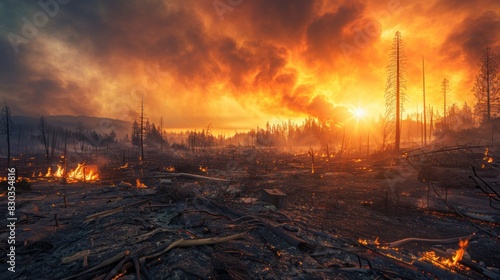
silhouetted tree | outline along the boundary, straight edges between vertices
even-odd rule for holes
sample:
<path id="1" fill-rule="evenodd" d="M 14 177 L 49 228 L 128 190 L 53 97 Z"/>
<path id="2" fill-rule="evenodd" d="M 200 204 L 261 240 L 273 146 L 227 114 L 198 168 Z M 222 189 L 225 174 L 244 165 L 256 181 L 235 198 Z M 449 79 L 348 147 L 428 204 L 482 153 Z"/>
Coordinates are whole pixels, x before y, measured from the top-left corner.
<path id="1" fill-rule="evenodd" d="M 443 93 L 443 129 L 446 130 L 448 129 L 447 118 L 447 93 L 449 90 L 449 80 L 445 78 L 442 82 L 441 84 Z"/>
<path id="2" fill-rule="evenodd" d="M 406 99 L 406 93 L 405 95 L 406 85 L 405 70 L 406 57 L 404 53 L 404 47 L 401 36 L 401 34 L 398 30 L 394 36 L 392 50 L 390 54 L 390 62 L 387 68 L 388 70 L 388 75 L 385 94 L 386 104 L 386 112 L 385 116 L 389 132 L 394 135 L 395 139 L 394 150 L 400 150 L 401 128 L 401 118 L 403 110 L 404 110 L 403 103 Z"/>
<path id="3" fill-rule="evenodd" d="M 2 109 L 0 115 L 0 133 L 6 135 L 7 147 L 7 167 L 10 167 L 10 155 L 11 151 L 10 144 L 10 139 L 12 128 L 12 121 L 10 113 L 10 109 L 5 102 L 5 106 Z"/>
<path id="4" fill-rule="evenodd" d="M 499 84 L 498 70 L 497 69 L 498 65 L 495 61 L 495 55 L 488 46 L 483 53 L 480 64 L 481 68 L 479 73 L 476 77 L 476 81 L 474 85 L 473 91 L 477 100 L 475 107 L 475 113 L 484 121 L 490 121 L 493 115 L 499 112 L 500 107 Z"/>
<path id="5" fill-rule="evenodd" d="M 132 127 L 131 137 L 131 141 L 132 145 L 137 146 L 141 145 L 140 144 L 140 130 L 139 123 L 136 121 L 134 121 Z"/>
<path id="6" fill-rule="evenodd" d="M 46 157 L 46 161 L 49 162 L 49 149 L 47 137 L 46 124 L 45 120 L 43 116 L 41 116 L 39 124 L 39 138 L 44 146 L 45 153 Z"/>

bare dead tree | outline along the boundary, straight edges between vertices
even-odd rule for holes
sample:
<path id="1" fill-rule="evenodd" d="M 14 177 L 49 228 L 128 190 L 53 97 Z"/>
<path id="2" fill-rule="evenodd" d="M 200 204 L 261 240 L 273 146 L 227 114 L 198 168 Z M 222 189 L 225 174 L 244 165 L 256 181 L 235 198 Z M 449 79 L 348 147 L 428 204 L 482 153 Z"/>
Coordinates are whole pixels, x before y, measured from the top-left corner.
<path id="1" fill-rule="evenodd" d="M 425 66 L 424 57 L 422 57 L 422 69 L 423 89 L 423 137 L 424 141 L 423 145 L 426 146 L 427 144 L 427 122 L 426 103 L 425 83 Z"/>
<path id="2" fill-rule="evenodd" d="M 10 145 L 10 139 L 13 123 L 12 125 L 12 121 L 10 113 L 10 108 L 8 107 L 6 103 L 5 104 L 5 105 L 2 109 L 0 115 L 0 134 L 2 134 L 6 135 L 7 147 L 7 167 L 10 167 L 11 150 Z"/>
<path id="3" fill-rule="evenodd" d="M 443 93 L 443 129 L 446 130 L 448 129 L 447 122 L 447 93 L 449 90 L 449 80 L 445 78 L 444 78 L 441 84 Z"/>
<path id="4" fill-rule="evenodd" d="M 160 122 L 160 152 L 163 152 L 163 118 L 161 115 Z"/>
<path id="5" fill-rule="evenodd" d="M 39 126 L 39 137 L 42 142 L 44 146 L 45 153 L 47 162 L 49 162 L 49 148 L 47 138 L 46 124 L 43 115 L 40 119 Z"/>
<path id="6" fill-rule="evenodd" d="M 394 150 L 400 150 L 401 130 L 401 117 L 404 110 L 403 103 L 406 99 L 406 93 L 405 95 L 406 85 L 405 70 L 406 58 L 404 51 L 404 45 L 401 38 L 401 34 L 398 30 L 394 36 L 392 50 L 390 54 L 390 62 L 387 68 L 388 72 L 385 95 L 386 103 L 386 111 L 385 118 L 389 125 L 389 131 L 395 138 Z"/>
<path id="7" fill-rule="evenodd" d="M 52 159 L 54 158 L 54 154 L 57 142 L 58 134 L 57 135 L 57 131 L 58 130 L 54 129 L 52 134 L 51 143 L 51 153 L 50 158 Z"/>
<path id="8" fill-rule="evenodd" d="M 140 125 L 140 142 L 141 156 L 140 161 L 143 162 L 144 160 L 144 96 L 142 96 L 141 102 L 141 106 Z"/>
<path id="9" fill-rule="evenodd" d="M 473 91 L 477 100 L 475 107 L 475 113 L 484 121 L 491 121 L 492 116 L 499 112 L 500 108 L 500 98 L 499 89 L 500 77 L 498 77 L 498 66 L 495 60 L 495 55 L 488 46 L 484 51 L 480 63 L 481 68 L 479 73 L 476 77 L 476 81 L 473 88 Z"/>

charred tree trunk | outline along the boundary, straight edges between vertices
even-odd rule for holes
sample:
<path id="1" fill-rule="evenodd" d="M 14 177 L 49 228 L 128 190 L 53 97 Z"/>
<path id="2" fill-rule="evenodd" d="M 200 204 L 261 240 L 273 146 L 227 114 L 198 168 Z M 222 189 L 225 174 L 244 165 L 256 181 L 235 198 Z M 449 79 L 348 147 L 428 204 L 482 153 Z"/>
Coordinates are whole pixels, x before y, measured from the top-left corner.
<path id="1" fill-rule="evenodd" d="M 1 132 L 2 134 L 6 134 L 7 148 L 7 167 L 11 167 L 10 166 L 11 148 L 10 143 L 11 123 L 12 121 L 10 117 L 10 110 L 6 103 L 1 113 L 1 121 L 0 119 L 1 125 Z"/>
<path id="2" fill-rule="evenodd" d="M 40 126 L 39 124 L 40 136 L 41 140 L 44 146 L 44 149 L 47 163 L 49 163 L 49 150 L 47 138 L 46 133 L 45 121 L 43 115 L 40 119 Z"/>

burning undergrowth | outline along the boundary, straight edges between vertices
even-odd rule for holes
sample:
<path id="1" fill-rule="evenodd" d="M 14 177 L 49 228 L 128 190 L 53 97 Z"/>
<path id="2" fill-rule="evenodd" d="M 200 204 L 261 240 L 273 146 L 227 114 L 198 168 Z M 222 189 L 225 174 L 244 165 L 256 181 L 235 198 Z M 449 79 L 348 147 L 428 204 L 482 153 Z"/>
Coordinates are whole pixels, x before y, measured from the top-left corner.
<path id="1" fill-rule="evenodd" d="M 67 171 L 63 166 L 58 164 L 56 168 L 49 167 L 44 175 L 41 171 L 38 175 L 38 177 L 44 177 L 48 179 L 65 179 L 67 183 L 82 182 L 94 182 L 99 180 L 99 174 L 97 166 L 93 165 L 87 165 L 84 163 L 79 163 L 76 167 L 71 169 Z M 33 173 L 32 177 L 35 177 L 35 174 Z"/>
<path id="2" fill-rule="evenodd" d="M 496 265 L 500 251 L 498 222 L 471 221 L 484 230 L 477 229 L 463 217 L 439 205 L 441 198 L 424 188 L 415 171 L 403 174 L 408 177 L 402 184 L 377 175 L 397 167 L 376 166 L 369 160 L 343 161 L 341 172 L 338 158 L 317 156 L 314 163 L 315 173 L 311 174 L 311 159 L 305 153 L 302 157 L 266 151 L 256 153 L 255 161 L 249 162 L 233 154 L 177 159 L 158 158 L 147 163 L 122 160 L 98 169 L 86 164 L 65 167 L 56 165 L 42 173 L 33 192 L 19 198 L 23 213 L 28 213 L 19 236 L 26 243 L 18 249 L 28 252 L 38 246 L 37 255 L 30 260 L 25 254 L 20 256 L 23 266 L 17 275 L 19 279 L 29 279 L 40 273 L 51 273 L 56 279 L 93 279 L 97 277 L 115 279 L 138 279 L 137 273 L 144 279 L 187 279 L 232 277 L 236 279 L 281 279 L 285 278 L 306 279 L 449 279 L 464 277 L 479 279 L 495 279 L 499 271 Z M 475 196 L 474 188 L 456 187 L 449 190 L 446 203 L 459 206 L 457 211 L 471 216 L 471 204 L 465 204 Z M 78 170 L 86 175 L 88 170 L 94 170 L 99 184 L 86 183 L 85 188 L 64 187 L 60 180 L 47 180 L 51 178 L 62 178 Z M 477 212 L 490 213 L 477 206 L 488 201 L 483 196 L 471 201 Z M 429 195 L 430 203 L 414 203 Z M 389 193 L 388 182 L 393 182 L 396 187 Z M 224 169 L 233 158 L 231 169 Z M 43 200 L 36 196 L 43 189 Z M 268 196 L 263 198 L 263 189 L 268 190 Z M 78 182 L 88 181 L 84 175 Z M 444 189 L 436 187 L 444 195 Z"/>

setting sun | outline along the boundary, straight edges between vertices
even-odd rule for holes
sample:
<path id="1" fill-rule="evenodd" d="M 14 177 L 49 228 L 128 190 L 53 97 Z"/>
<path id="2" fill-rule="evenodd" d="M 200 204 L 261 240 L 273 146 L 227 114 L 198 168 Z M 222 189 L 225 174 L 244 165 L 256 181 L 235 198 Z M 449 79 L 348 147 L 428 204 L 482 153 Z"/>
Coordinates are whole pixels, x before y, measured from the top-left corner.
<path id="1" fill-rule="evenodd" d="M 366 112 L 365 109 L 361 108 L 355 108 L 355 109 L 351 111 L 351 112 L 356 119 L 358 120 L 365 117 L 366 116 Z"/>

